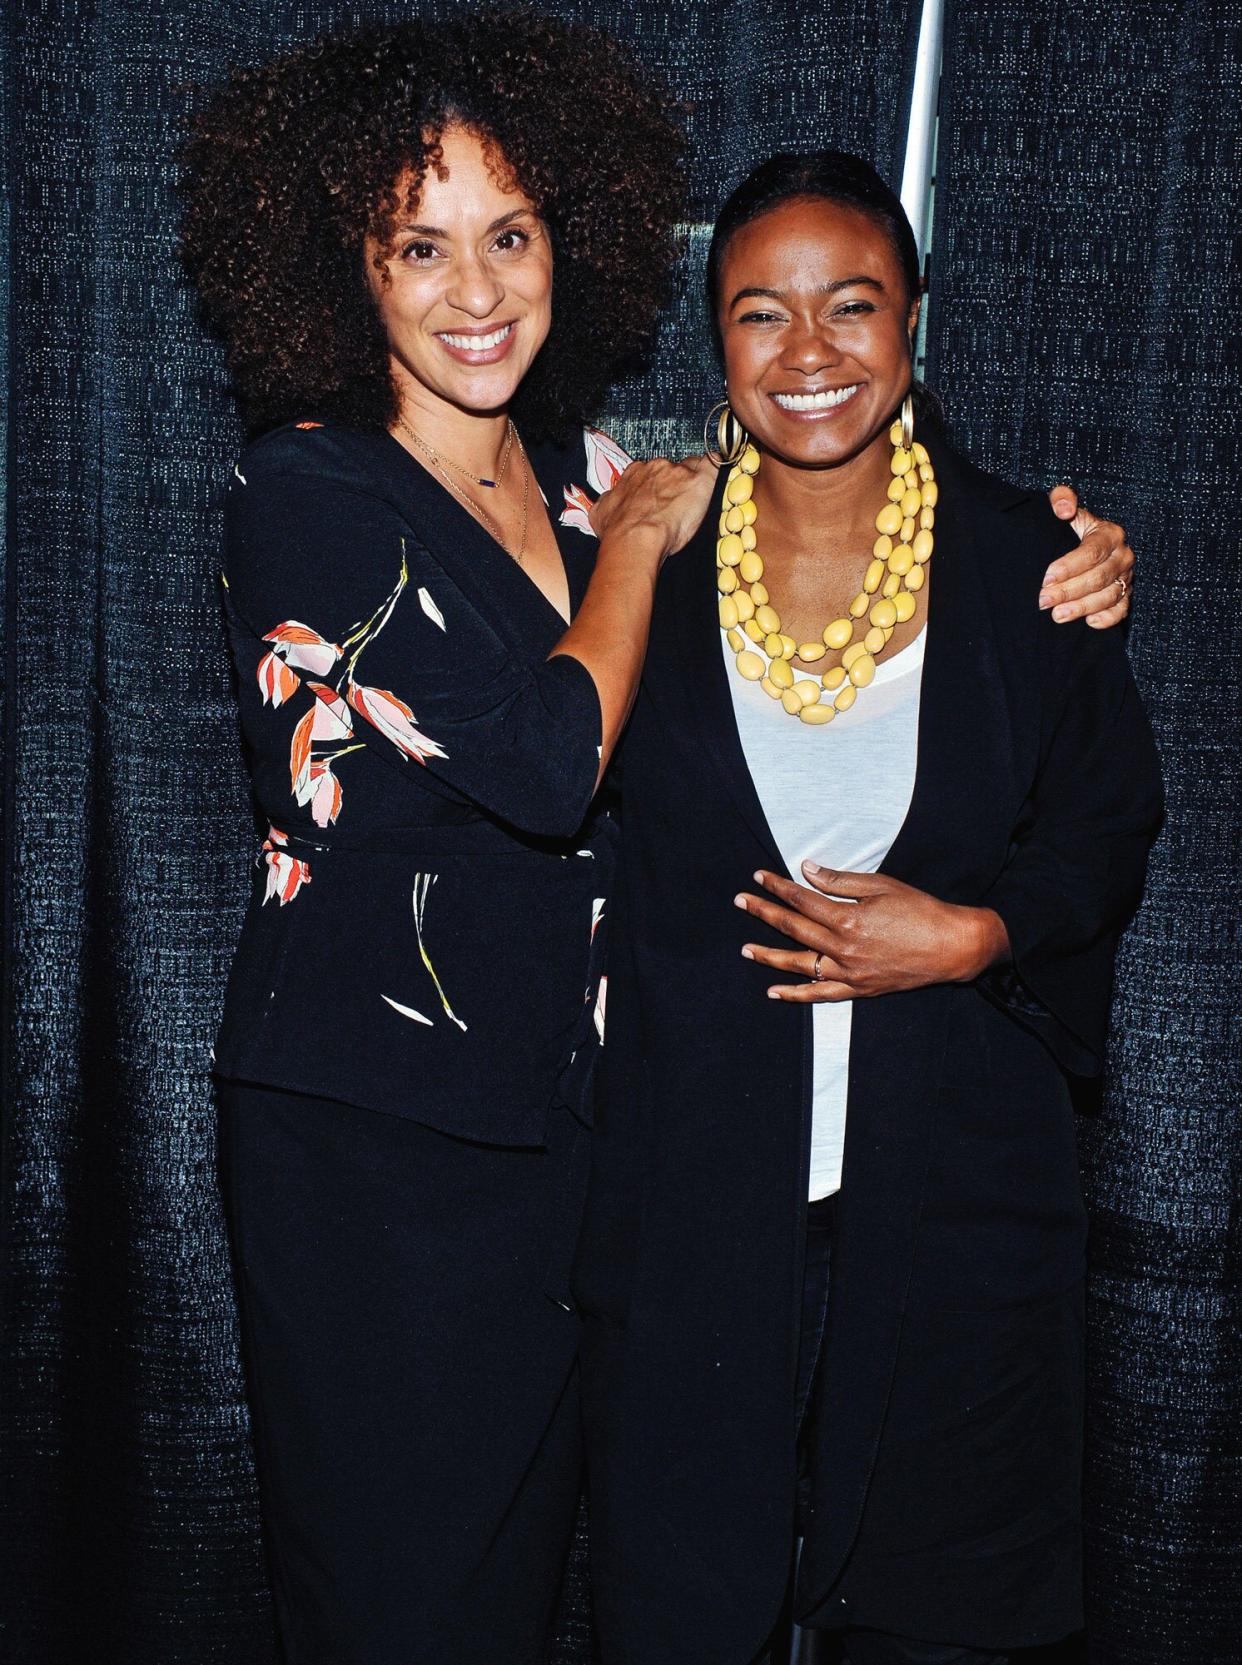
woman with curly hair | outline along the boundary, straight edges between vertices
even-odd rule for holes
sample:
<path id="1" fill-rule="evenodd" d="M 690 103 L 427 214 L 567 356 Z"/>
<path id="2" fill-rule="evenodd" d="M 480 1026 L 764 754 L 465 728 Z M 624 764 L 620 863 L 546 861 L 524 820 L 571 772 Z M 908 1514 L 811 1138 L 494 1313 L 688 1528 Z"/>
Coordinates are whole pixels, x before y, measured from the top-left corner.
<path id="1" fill-rule="evenodd" d="M 602 1024 L 600 969 L 614 836 L 600 783 L 635 693 L 659 564 L 703 516 L 714 473 L 706 463 L 654 469 L 656 491 L 679 498 L 673 524 L 591 547 L 582 482 L 604 490 L 624 459 L 581 421 L 653 328 L 680 212 L 682 139 L 674 107 L 605 35 L 518 13 L 368 32 L 235 76 L 199 117 L 191 144 L 185 252 L 257 437 L 237 463 L 227 505 L 226 606 L 254 794 L 269 829 L 230 982 L 217 1050 L 225 1176 L 273 1588 L 288 1665 L 530 1664 L 544 1655 L 579 1486 L 580 1453 L 568 1267 L 581 1209 L 588 1082 Z"/>

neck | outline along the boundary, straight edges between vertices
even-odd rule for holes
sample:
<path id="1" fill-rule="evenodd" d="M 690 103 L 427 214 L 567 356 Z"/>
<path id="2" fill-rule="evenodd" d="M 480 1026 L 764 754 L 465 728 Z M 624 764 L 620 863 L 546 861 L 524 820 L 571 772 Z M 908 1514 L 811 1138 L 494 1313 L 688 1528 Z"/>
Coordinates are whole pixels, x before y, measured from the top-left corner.
<path id="1" fill-rule="evenodd" d="M 476 412 L 459 406 L 432 393 L 406 373 L 398 381 L 400 415 L 426 444 L 456 464 L 484 478 L 496 478 L 508 434 L 509 416 L 507 408 Z M 408 439 L 403 429 L 397 428 L 398 437 Z"/>
<path id="2" fill-rule="evenodd" d="M 892 453 L 886 426 L 861 452 L 841 463 L 818 468 L 792 465 L 765 451 L 755 489 L 765 526 L 778 529 L 792 545 L 804 547 L 830 539 L 833 543 L 865 534 L 868 544 L 874 535 L 874 517 L 883 503 L 891 475 L 890 460 Z"/>

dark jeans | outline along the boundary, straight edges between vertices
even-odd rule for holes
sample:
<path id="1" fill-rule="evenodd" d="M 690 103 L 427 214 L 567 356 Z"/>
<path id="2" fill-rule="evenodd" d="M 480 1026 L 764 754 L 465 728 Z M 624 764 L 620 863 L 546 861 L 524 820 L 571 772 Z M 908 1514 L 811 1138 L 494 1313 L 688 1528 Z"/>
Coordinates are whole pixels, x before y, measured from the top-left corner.
<path id="1" fill-rule="evenodd" d="M 852 1626 L 840 1631 L 800 1631 L 793 1640 L 774 1647 L 755 1665 L 861 1665 L 1006 1665 L 1007 1655 L 964 1648 L 957 1645 L 923 1641 Z M 806 1442 L 813 1416 L 813 1397 L 816 1373 L 824 1339 L 836 1205 L 836 1195 L 809 1204 L 800 1340 L 796 1387 L 797 1424 L 799 1431 L 799 1513 L 804 1512 L 808 1499 Z"/>

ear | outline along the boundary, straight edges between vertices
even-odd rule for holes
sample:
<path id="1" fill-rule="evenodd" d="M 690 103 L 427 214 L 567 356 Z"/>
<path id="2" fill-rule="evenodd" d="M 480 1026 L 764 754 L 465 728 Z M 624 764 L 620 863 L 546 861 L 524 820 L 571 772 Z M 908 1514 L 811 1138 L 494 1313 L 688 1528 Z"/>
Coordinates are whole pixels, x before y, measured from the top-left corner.
<path id="1" fill-rule="evenodd" d="M 908 315 L 908 332 L 913 357 L 913 347 L 917 332 L 922 302 L 922 297 L 918 296 L 911 303 Z"/>

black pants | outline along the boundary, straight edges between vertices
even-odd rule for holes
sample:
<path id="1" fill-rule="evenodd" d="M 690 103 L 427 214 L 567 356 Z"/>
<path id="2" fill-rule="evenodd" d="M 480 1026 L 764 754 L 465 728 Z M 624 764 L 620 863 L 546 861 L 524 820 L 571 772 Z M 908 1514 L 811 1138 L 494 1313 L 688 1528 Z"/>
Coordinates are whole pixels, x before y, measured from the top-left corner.
<path id="1" fill-rule="evenodd" d="M 815 1379 L 824 1339 L 836 1205 L 836 1195 L 809 1204 L 806 1254 L 797 1377 L 797 1420 L 799 1432 L 799 1507 L 802 1512 L 806 1504 L 806 1437 L 813 1426 Z M 804 1632 L 791 1648 L 796 1665 L 1006 1665 L 1007 1656 L 948 1644 L 911 1639 L 856 1626 L 833 1632 Z M 784 1642 L 758 1665 L 783 1665 L 790 1652 Z"/>
<path id="2" fill-rule="evenodd" d="M 285 1665 L 543 1665 L 579 1490 L 580 1428 L 574 1361 L 577 1321 L 543 1292 L 572 1134 L 568 1117 L 547 1151 L 484 1147 L 450 1139 L 412 1121 L 300 1095 L 229 1083 L 221 1091 L 222 1155 L 256 1443 L 264 1531 Z"/>

